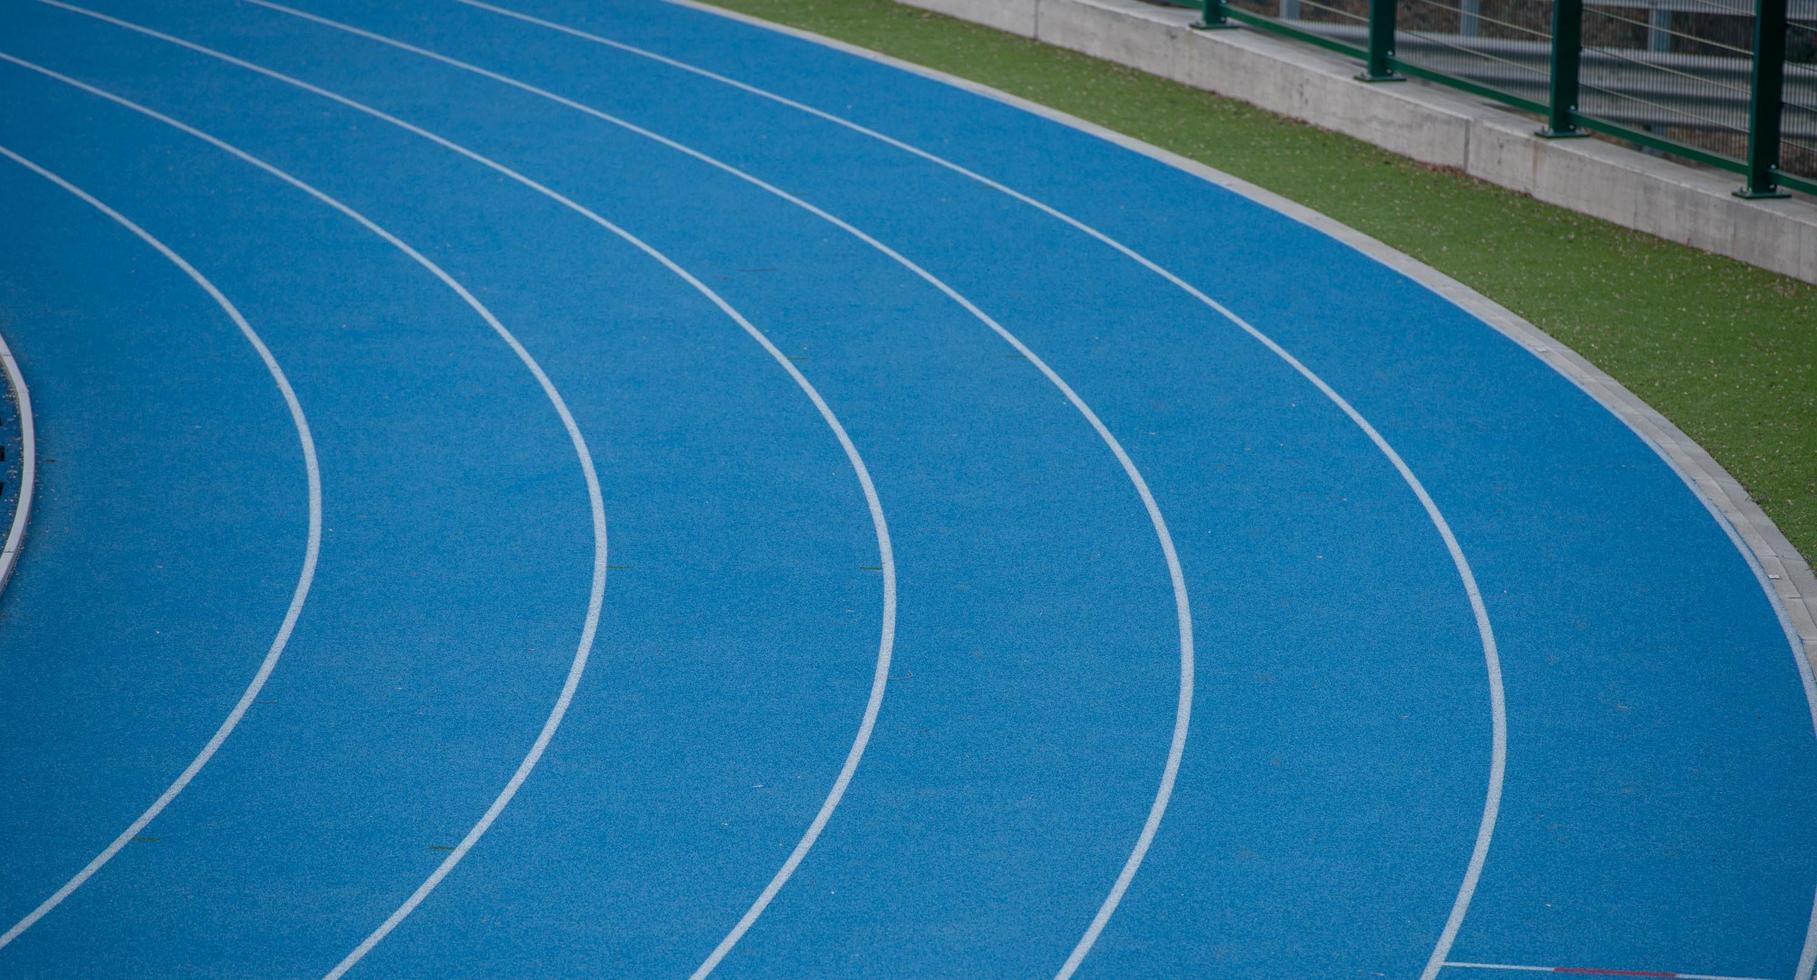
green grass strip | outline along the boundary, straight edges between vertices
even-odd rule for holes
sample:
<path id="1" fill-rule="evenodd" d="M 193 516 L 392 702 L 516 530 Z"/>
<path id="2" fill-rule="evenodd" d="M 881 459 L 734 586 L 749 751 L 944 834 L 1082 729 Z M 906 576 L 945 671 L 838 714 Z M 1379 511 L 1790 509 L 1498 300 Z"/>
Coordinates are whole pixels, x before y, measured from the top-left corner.
<path id="1" fill-rule="evenodd" d="M 1067 112 L 1198 161 L 1300 202 L 1420 260 L 1487 295 L 1586 357 L 1677 424 L 1734 475 L 1805 556 L 1817 555 L 1817 287 L 1559 208 L 1447 169 L 1423 165 L 1346 136 L 1117 65 L 885 0 L 714 0 L 723 7 L 814 32 L 973 80 Z"/>

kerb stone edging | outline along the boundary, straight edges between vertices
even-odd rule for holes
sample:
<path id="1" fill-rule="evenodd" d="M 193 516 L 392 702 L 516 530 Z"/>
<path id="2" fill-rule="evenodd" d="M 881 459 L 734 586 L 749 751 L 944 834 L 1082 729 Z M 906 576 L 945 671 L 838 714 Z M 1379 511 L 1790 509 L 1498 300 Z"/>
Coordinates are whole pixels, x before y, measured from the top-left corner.
<path id="1" fill-rule="evenodd" d="M 1498 104 L 1420 80 L 1388 85 L 1357 82 L 1358 64 L 1317 48 L 1251 30 L 1193 31 L 1196 12 L 1127 0 L 897 0 L 905 4 L 963 19 L 1108 60 L 1349 135 L 1425 163 L 1448 167 L 1553 204 L 1817 284 L 1817 203 L 1801 198 L 1750 201 L 1733 197 L 1740 176 L 1692 167 L 1595 139 L 1547 140 L 1535 136 L 1536 121 Z"/>
<path id="2" fill-rule="evenodd" d="M 1293 201 L 1187 158 L 1079 118 L 972 81 L 817 34 L 734 12 L 695 0 L 667 0 L 672 3 L 799 38 L 910 72 L 1035 114 L 1143 154 L 1239 194 L 1336 239 L 1434 291 L 1502 333 L 1553 368 L 1625 423 L 1680 476 L 1733 540 L 1758 577 L 1799 656 L 1797 665 L 1809 699 L 1814 693 L 1812 664 L 1817 663 L 1817 574 L 1740 485 L 1695 441 L 1613 378 L 1530 323 L 1470 287 L 1370 237 Z M 1038 4 L 1079 3 L 1086 0 L 913 0 L 917 5 L 982 3 L 1038 13 Z M 1814 721 L 1817 725 L 1817 701 L 1813 702 Z"/>

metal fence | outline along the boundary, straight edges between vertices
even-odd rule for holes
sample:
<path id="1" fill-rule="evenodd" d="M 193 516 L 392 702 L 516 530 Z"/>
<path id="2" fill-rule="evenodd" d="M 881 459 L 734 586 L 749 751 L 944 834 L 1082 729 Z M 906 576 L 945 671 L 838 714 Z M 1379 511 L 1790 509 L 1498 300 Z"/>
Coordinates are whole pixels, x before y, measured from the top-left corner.
<path id="1" fill-rule="evenodd" d="M 1597 133 L 1739 173 L 1742 197 L 1784 197 L 1784 187 L 1817 194 L 1817 0 L 1170 0 L 1183 5 L 1203 5 L 1202 28 L 1213 29 L 1241 23 L 1347 54 L 1363 62 L 1362 80 L 1383 83 L 1414 76 L 1465 90 L 1540 115 L 1540 136 L 1563 139 Z"/>

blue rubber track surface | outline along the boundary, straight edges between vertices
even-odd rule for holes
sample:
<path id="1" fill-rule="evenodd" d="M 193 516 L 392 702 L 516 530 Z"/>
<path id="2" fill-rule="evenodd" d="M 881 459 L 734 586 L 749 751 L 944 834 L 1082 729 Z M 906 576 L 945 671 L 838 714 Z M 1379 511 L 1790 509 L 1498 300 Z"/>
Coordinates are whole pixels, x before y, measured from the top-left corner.
<path id="1" fill-rule="evenodd" d="M 578 975 L 963 976 L 1050 974 L 1253 977 L 1496 976 L 1470 963 L 1786 979 L 1808 964 L 1817 868 L 1817 742 L 1803 668 L 1752 564 L 1682 478 L 1616 416 L 1504 335 L 1382 263 L 1229 189 L 1050 119 L 872 60 L 692 8 L 647 1 L 512 0 L 541 24 L 468 4 L 301 0 L 293 11 L 227 0 L 0 1 L 0 326 L 32 386 L 41 466 L 31 528 L 0 622 L 0 976 Z M 305 447 L 274 372 L 221 304 L 147 235 L 230 299 L 289 381 L 320 460 L 319 562 L 281 656 L 227 737 L 141 830 L 108 851 L 208 746 L 269 658 L 312 540 Z M 987 178 L 988 182 L 778 100 L 646 55 L 657 54 L 846 119 Z M 611 547 L 592 516 L 588 469 L 595 470 Z M 607 561 L 596 634 L 588 604 Z"/>

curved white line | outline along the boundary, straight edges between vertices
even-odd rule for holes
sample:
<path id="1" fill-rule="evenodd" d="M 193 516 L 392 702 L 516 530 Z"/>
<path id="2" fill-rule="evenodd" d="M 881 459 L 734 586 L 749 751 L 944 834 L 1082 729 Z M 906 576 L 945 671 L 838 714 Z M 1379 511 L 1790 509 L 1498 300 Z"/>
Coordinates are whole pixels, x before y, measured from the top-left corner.
<path id="1" fill-rule="evenodd" d="M 1769 518 L 1746 495 L 1745 490 L 1691 438 L 1607 374 L 1515 314 L 1462 283 L 1375 240 L 1280 195 L 1187 158 L 1060 111 L 960 77 L 820 35 L 693 0 L 663 0 L 674 5 L 795 38 L 893 68 L 1021 110 L 1133 151 L 1230 191 L 1330 237 L 1430 289 L 1514 341 L 1619 419 L 1676 474 L 1724 531 L 1750 567 L 1785 631 L 1817 731 L 1817 682 L 1805 645 L 1817 651 L 1817 633 L 1802 633 L 1787 611 L 1788 597 L 1777 589 L 1763 562 L 1796 552 Z M 863 133 L 992 186 L 1000 186 L 952 162 L 842 118 L 685 63 L 604 38 L 594 40 L 738 87 Z M 1799 959 L 1797 980 L 1817 978 L 1817 904 L 1815 900 Z M 1803 604 L 1817 613 L 1817 589 L 1805 587 Z M 591 37 L 559 25 L 522 17 L 557 30 Z M 1743 537 L 1737 527 L 1751 528 L 1761 543 Z"/>
<path id="2" fill-rule="evenodd" d="M 1174 730 L 1156 795 L 1134 847 L 1073 957 L 1082 958 L 1120 901 L 1152 843 L 1171 796 L 1189 730 L 1194 672 L 1190 610 L 1184 578 L 1168 528 L 1151 491 L 1127 452 L 1096 414 L 1057 373 L 1014 335 L 946 282 L 857 227 L 778 187 L 703 152 L 595 108 L 516 79 L 405 42 L 265 0 L 245 1 L 418 55 L 472 73 L 571 108 L 682 153 L 759 188 L 841 229 L 929 283 L 1002 338 L 1041 372 L 1091 425 L 1119 462 L 1137 492 L 1155 530 L 1168 567 L 1176 605 L 1180 647 L 1180 678 Z M 757 915 L 749 913 L 694 974 L 698 978 L 710 972 Z M 1071 959 L 1062 973 L 1068 975 L 1076 964 Z M 760 915 L 765 897 L 752 910 Z"/>
<path id="3" fill-rule="evenodd" d="M 35 489 L 35 426 L 29 392 L 22 371 L 4 338 L 0 336 L 0 360 L 15 398 L 20 422 L 22 462 L 18 503 L 0 554 L 0 591 L 4 590 L 15 568 L 21 552 Z"/>
<path id="4" fill-rule="evenodd" d="M 303 410 L 287 378 L 271 351 L 233 303 L 208 279 L 173 249 L 119 212 L 67 180 L 2 145 L 0 154 L 90 205 L 153 248 L 200 287 L 219 306 L 256 351 L 283 397 L 300 442 L 306 471 L 308 520 L 307 539 L 301 571 L 285 616 L 263 660 L 235 705 L 200 751 L 153 803 L 84 867 L 24 917 L 0 935 L 0 948 L 7 946 L 72 894 L 114 857 L 174 800 L 207 764 L 238 725 L 277 665 L 297 622 L 310 589 L 318 560 L 322 525 L 321 485 L 315 445 Z M 19 513 L 8 541 L 9 556 L 14 551 L 28 499 L 31 477 L 32 437 L 26 405 L 26 477 Z M 28 63 L 0 53 L 4 60 L 38 70 Z"/>
<path id="5" fill-rule="evenodd" d="M 1611 409 L 1613 413 L 1676 474 L 1722 530 L 1749 567 L 1766 596 L 1791 647 L 1813 725 L 1813 733 L 1817 735 L 1817 680 L 1803 652 L 1803 643 L 1795 625 L 1779 601 L 1767 572 L 1753 549 L 1739 532 L 1730 518 L 1676 462 L 1660 444 L 1631 417 Z M 1808 919 L 1793 980 L 1817 980 L 1817 893 L 1814 893 L 1812 911 Z M 1570 378 L 1582 391 L 1601 402 L 1601 397 L 1578 378 Z"/>
<path id="6" fill-rule="evenodd" d="M 883 574 L 884 601 L 882 631 L 870 692 L 858 731 L 831 789 L 811 823 L 786 860 L 750 907 L 694 975 L 698 977 L 708 974 L 759 917 L 794 872 L 819 837 L 852 780 L 866 750 L 885 695 L 894 640 L 896 611 L 896 577 L 893 555 L 881 505 L 868 472 L 842 425 L 798 369 L 764 336 L 702 284 L 698 287 L 752 335 L 786 370 L 808 396 L 841 443 L 862 485 L 877 536 Z M 692 275 L 682 274 L 693 283 Z"/>
<path id="7" fill-rule="evenodd" d="M 1563 346 L 1472 290 L 1300 205 L 1208 167 L 1068 115 L 970 81 L 826 37 L 691 0 L 665 0 L 671 4 L 792 37 L 901 70 L 1020 109 L 1137 152 L 1225 188 L 1339 240 L 1442 295 L 1516 341 L 1613 414 L 1664 461 L 1708 511 L 1752 569 L 1784 628 L 1817 731 L 1817 680 L 1803 651 L 1802 640 L 1753 547 L 1735 528 L 1737 521 L 1778 533 L 1763 516 L 1751 518 L 1744 509 L 1732 516 L 1670 451 L 1667 442 L 1682 450 L 1696 444 L 1607 376 L 1578 359 L 1558 357 Z M 565 33 L 699 75 L 807 113 L 885 143 L 1024 200 L 1021 195 L 944 158 L 828 112 L 720 74 L 625 43 L 474 0 L 458 2 Z M 1797 980 L 1809 980 L 1817 971 L 1817 905 L 1815 901 L 1798 967 Z M 1714 463 L 1692 462 L 1697 470 L 1730 480 Z M 1642 425 L 1642 421 L 1662 428 L 1664 441 Z M 1055 214 L 1037 201 L 1027 203 Z"/>
<path id="8" fill-rule="evenodd" d="M 712 959 L 721 958 L 764 910 L 812 847 L 841 800 L 864 755 L 884 699 L 893 652 L 897 611 L 897 578 L 891 541 L 881 502 L 868 468 L 846 429 L 812 383 L 767 336 L 717 292 L 659 250 L 599 214 L 525 175 L 452 141 L 359 102 L 283 74 L 179 38 L 60 3 L 53 4 L 196 51 L 311 92 L 398 127 L 485 166 L 571 210 L 637 248 L 705 297 L 759 344 L 779 364 L 806 395 L 836 437 L 862 488 L 877 540 L 883 583 L 883 596 L 879 645 L 869 694 L 856 736 L 827 797 L 787 860 Z M 364 953 L 357 949 L 331 976 L 343 972 Z"/>
<path id="9" fill-rule="evenodd" d="M 337 978 L 367 953 L 418 906 L 487 831 L 536 766 L 567 712 L 586 665 L 599 622 L 607 563 L 606 525 L 601 491 L 589 449 L 565 401 L 536 360 L 490 310 L 432 260 L 347 205 L 282 170 L 226 142 L 157 111 L 43 67 L 0 52 L 0 59 L 25 67 L 145 115 L 203 141 L 267 173 L 333 208 L 402 252 L 455 292 L 509 347 L 532 374 L 561 419 L 580 463 L 588 491 L 595 550 L 587 611 L 577 649 L 557 699 L 526 756 L 477 823 L 412 894 L 328 974 Z M 113 19 L 62 4 L 51 4 L 102 19 Z"/>
<path id="10" fill-rule="evenodd" d="M 1412 470 L 1379 432 L 1347 401 L 1314 372 L 1257 328 L 1176 274 L 1108 234 L 1048 204 L 943 157 L 853 121 L 747 83 L 663 55 L 571 27 L 476 0 L 456 0 L 464 4 L 593 42 L 695 74 L 822 119 L 947 169 L 1038 210 L 1099 241 L 1167 281 L 1246 332 L 1305 378 L 1357 425 L 1395 468 L 1420 502 L 1447 547 L 1468 596 L 1483 648 L 1490 690 L 1492 733 L 1491 769 L 1485 804 L 1472 855 L 1450 917 L 1421 977 L 1428 980 L 1437 974 L 1453 942 L 1481 874 L 1498 814 L 1506 762 L 1506 718 L 1499 658 L 1492 626 L 1472 570 L 1446 519 Z M 1059 972 L 1060 977 L 1070 976 L 1089 951 L 1121 892 L 1115 892 Z"/>

